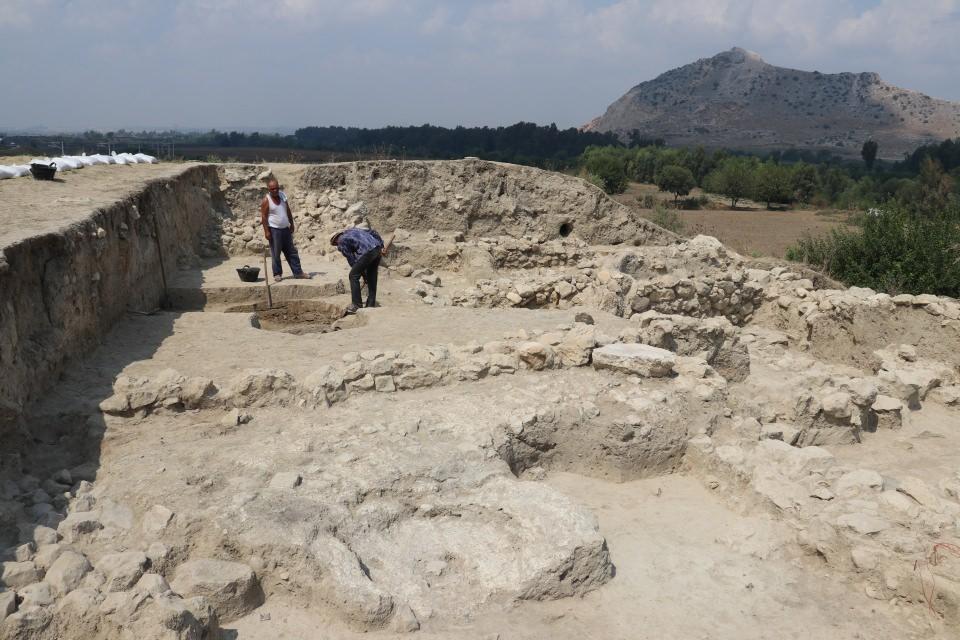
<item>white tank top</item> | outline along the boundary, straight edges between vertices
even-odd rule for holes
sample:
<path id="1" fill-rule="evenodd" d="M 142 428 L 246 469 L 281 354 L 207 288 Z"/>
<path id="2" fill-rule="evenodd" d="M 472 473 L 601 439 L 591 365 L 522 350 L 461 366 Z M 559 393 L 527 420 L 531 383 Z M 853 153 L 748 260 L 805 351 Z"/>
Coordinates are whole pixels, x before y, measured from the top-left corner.
<path id="1" fill-rule="evenodd" d="M 289 210 L 286 203 L 286 197 L 283 191 L 279 192 L 280 204 L 275 204 L 272 197 L 268 194 L 266 197 L 269 208 L 268 223 L 270 227 L 281 229 L 288 228 L 290 224 L 288 213 Z"/>

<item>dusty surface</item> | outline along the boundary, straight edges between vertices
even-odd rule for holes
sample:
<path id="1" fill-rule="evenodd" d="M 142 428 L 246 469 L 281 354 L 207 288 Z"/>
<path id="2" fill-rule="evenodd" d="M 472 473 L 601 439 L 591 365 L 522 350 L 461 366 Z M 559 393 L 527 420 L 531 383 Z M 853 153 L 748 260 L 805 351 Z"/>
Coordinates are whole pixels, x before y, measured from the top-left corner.
<path id="1" fill-rule="evenodd" d="M 141 190 L 149 180 L 169 178 L 181 173 L 188 164 L 165 164 L 109 165 L 94 166 L 61 174 L 53 181 L 37 181 L 29 177 L 0 181 L 0 248 L 31 236 L 59 230 L 90 215 L 91 211 L 113 204 Z"/>
<path id="2" fill-rule="evenodd" d="M 262 282 L 243 285 L 234 272 L 254 248 L 231 229 L 248 228 L 255 214 L 241 203 L 255 198 L 267 169 L 230 166 L 169 187 L 188 218 L 208 216 L 201 243 L 165 270 L 181 307 L 121 315 L 94 351 L 67 363 L 52 385 L 35 385 L 0 462 L 0 638 L 213 638 L 396 637 L 413 633 L 435 638 L 948 638 L 960 624 L 959 486 L 956 424 L 960 424 L 960 303 L 931 296 L 890 297 L 864 289 L 827 289 L 784 265 L 760 269 L 708 236 L 677 242 L 589 244 L 575 234 L 550 238 L 536 220 L 502 219 L 504 234 L 423 227 L 408 219 L 381 271 L 379 307 L 336 321 L 348 300 L 344 259 L 304 240 L 302 262 L 316 279 L 276 284 L 283 311 L 263 311 Z M 373 224 L 352 201 L 362 180 L 330 188 L 300 166 L 270 167 L 311 223 L 297 232 L 320 238 L 352 209 L 358 224 Z M 102 239 L 104 249 L 121 244 L 120 217 Z M 162 289 L 153 285 L 146 309 L 159 307 Z M 137 205 L 148 221 L 155 214 L 148 199 Z M 296 332 L 265 329 L 272 317 Z M 344 171 L 369 176 L 364 162 Z M 300 330 L 317 323 L 330 332 Z"/>
<path id="3" fill-rule="evenodd" d="M 527 604 L 496 616 L 481 616 L 468 626 L 444 632 L 422 631 L 423 638 L 569 638 L 600 637 L 619 640 L 640 640 L 708 638 L 712 640 L 757 639 L 775 637 L 794 638 L 906 638 L 918 631 L 898 621 L 897 607 L 851 596 L 829 576 L 798 561 L 779 558 L 772 551 L 785 535 L 775 521 L 739 516 L 720 505 L 707 489 L 691 478 L 674 476 L 616 484 L 568 473 L 552 474 L 546 482 L 596 513 L 618 571 L 618 580 L 580 600 Z M 303 638 L 324 621 L 320 612 L 265 605 L 266 621 L 258 612 L 229 626 L 242 638 L 256 638 L 267 634 L 280 639 Z M 357 638 L 364 636 L 335 626 L 330 637 Z M 738 540 L 738 531 L 752 530 L 757 541 Z"/>

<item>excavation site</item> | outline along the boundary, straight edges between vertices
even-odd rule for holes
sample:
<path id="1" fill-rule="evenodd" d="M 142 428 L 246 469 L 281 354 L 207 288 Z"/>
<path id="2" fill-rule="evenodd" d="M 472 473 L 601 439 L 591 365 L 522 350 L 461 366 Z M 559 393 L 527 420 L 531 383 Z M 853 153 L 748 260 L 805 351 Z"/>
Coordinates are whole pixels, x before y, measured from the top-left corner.
<path id="1" fill-rule="evenodd" d="M 578 177 L 468 158 L 454 161 L 371 161 L 325 164 L 168 163 L 89 167 L 58 181 L 0 181 L 0 639 L 234 640 L 340 638 L 755 640 L 770 638 L 899 640 L 960 637 L 960 301 L 931 295 L 896 295 L 842 285 L 798 264 L 742 256 L 710 236 L 676 237 Z M 392 241 L 380 264 L 376 306 L 351 312 L 349 265 L 329 240 L 336 231 L 371 228 Z M 273 279 L 259 213 L 271 179 L 280 183 L 296 222 L 294 238 L 306 278 Z"/>

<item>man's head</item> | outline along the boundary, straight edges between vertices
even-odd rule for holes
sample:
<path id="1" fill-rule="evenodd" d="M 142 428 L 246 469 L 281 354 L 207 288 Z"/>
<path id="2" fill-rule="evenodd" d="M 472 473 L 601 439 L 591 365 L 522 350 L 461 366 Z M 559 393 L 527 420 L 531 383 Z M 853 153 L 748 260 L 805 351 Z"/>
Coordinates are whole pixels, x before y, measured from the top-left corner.
<path id="1" fill-rule="evenodd" d="M 330 237 L 330 243 L 332 246 L 336 246 L 338 242 L 339 238 L 343 233 L 342 229 L 333 233 Z"/>
<path id="2" fill-rule="evenodd" d="M 278 194 L 280 190 L 279 184 L 276 179 L 271 178 L 267 184 L 268 191 L 272 194 Z"/>

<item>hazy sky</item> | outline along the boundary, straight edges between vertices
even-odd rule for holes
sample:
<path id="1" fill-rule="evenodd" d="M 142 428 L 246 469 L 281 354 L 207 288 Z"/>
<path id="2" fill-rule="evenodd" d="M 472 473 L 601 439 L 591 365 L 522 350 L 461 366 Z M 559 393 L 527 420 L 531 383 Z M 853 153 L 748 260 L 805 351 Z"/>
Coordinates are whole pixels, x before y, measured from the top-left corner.
<path id="1" fill-rule="evenodd" d="M 887 81 L 941 98 L 960 100 L 960 0 L 503 0 L 446 2 L 419 0 L 0 0 L 0 127 L 45 126 L 62 129 L 141 127 L 291 128 L 313 124 L 379 126 L 388 124 L 495 125 L 526 121 L 580 126 L 631 87 L 664 71 L 738 45 L 757 52 L 772 64 L 825 72 L 876 71 Z"/>

